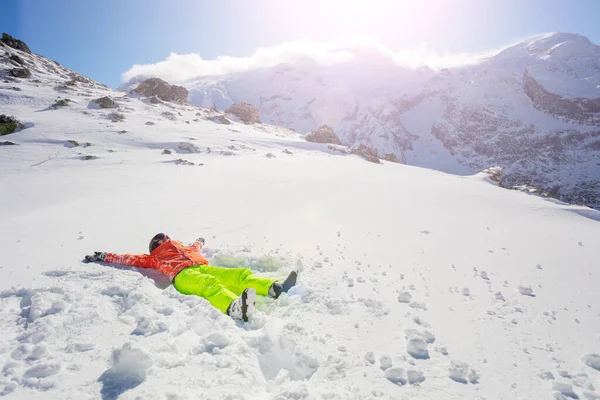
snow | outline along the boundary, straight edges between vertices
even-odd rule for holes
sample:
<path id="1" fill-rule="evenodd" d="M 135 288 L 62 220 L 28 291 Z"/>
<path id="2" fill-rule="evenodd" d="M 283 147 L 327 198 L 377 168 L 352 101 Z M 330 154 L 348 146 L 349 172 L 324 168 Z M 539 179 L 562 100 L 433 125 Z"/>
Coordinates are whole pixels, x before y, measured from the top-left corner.
<path id="1" fill-rule="evenodd" d="M 196 107 L 167 104 L 151 105 L 140 99 L 99 87 L 58 94 L 41 74 L 41 83 L 18 81 L 23 93 L 0 87 L 1 111 L 31 124 L 29 128 L 5 137 L 18 145 L 1 147 L 0 248 L 0 392 L 5 398 L 310 399 L 421 398 L 444 399 L 548 398 L 555 395 L 597 399 L 600 386 L 598 363 L 600 320 L 597 261 L 600 257 L 599 212 L 500 188 L 479 177 L 461 177 L 430 170 L 385 162 L 378 166 L 354 156 L 327 151 L 325 145 L 307 144 L 299 134 L 272 125 L 220 125 L 204 119 L 208 112 Z M 152 236 L 161 231 L 188 244 L 200 236 L 207 238 L 203 253 L 217 265 L 252 268 L 257 274 L 283 279 L 292 269 L 300 270 L 298 286 L 276 300 L 257 297 L 257 314 L 247 323 L 230 319 L 203 299 L 178 293 L 168 280 L 149 270 L 80 262 L 84 255 L 97 251 L 144 253 Z M 105 117 L 116 110 L 88 109 L 90 98 L 113 95 L 125 120 L 115 123 Z M 47 111 L 58 95 L 72 99 L 69 106 Z"/>
<path id="2" fill-rule="evenodd" d="M 600 371 L 600 355 L 598 354 L 588 354 L 583 357 L 583 360 L 584 364 L 590 367 L 599 371 Z"/>
<path id="3" fill-rule="evenodd" d="M 413 149 L 406 152 L 406 160 L 407 164 L 434 169 L 450 173 L 462 175 L 467 175 L 475 172 L 470 168 L 458 163 L 456 159 L 431 132 L 431 129 L 434 124 L 442 120 L 445 110 L 445 106 L 441 100 L 437 99 L 427 99 L 401 115 L 400 119 L 402 123 L 409 132 L 417 136 L 419 139 L 413 142 Z"/>

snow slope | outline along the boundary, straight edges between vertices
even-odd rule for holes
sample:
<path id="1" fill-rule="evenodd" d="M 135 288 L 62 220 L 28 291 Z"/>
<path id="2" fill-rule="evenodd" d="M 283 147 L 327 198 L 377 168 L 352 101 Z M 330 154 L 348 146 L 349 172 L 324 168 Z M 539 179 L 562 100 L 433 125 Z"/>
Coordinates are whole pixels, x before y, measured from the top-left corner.
<path id="1" fill-rule="evenodd" d="M 477 64 L 434 71 L 424 66 L 417 69 L 400 66 L 393 60 L 376 49 L 349 50 L 348 62 L 326 66 L 307 61 L 215 77 L 203 76 L 181 83 L 190 90 L 189 101 L 198 106 L 226 109 L 234 103 L 247 102 L 259 108 L 262 121 L 291 128 L 304 134 L 324 124 L 332 126 L 342 141 L 353 148 L 361 144 L 374 145 L 381 155 L 394 153 L 402 163 L 467 175 L 494 165 L 502 166 L 507 186 L 532 183 L 569 202 L 600 207 L 600 167 L 598 163 L 600 139 L 600 48 L 581 35 L 557 32 L 538 36 L 509 47 Z M 122 86 L 128 88 L 137 83 L 138 77 Z"/>
<path id="2" fill-rule="evenodd" d="M 0 394 L 7 399 L 137 399 L 398 399 L 402 398 L 453 399 L 600 398 L 600 317 L 597 261 L 600 257 L 600 211 L 561 203 L 493 186 L 483 174 L 460 176 L 394 163 L 371 164 L 358 157 L 334 153 L 322 145 L 305 142 L 300 134 L 270 125 L 217 124 L 207 120 L 212 111 L 185 105 L 155 104 L 90 83 L 79 82 L 60 92 L 53 88 L 68 77 L 34 72 L 33 78 L 0 85 L 0 108 L 28 124 L 29 128 L 1 138 L 16 145 L 0 146 L 0 221 L 0 366 Z M 259 298 L 257 316 L 247 323 L 236 322 L 215 310 L 204 299 L 179 294 L 164 278 L 140 269 L 80 262 L 83 256 L 94 251 L 144 253 L 151 237 L 161 230 L 187 243 L 202 235 L 208 243 L 203 251 L 217 266 L 248 266 L 260 274 L 282 278 L 292 269 L 300 269 L 300 284 L 278 300 Z M 125 120 L 113 122 L 113 111 L 90 107 L 89 100 L 105 95 L 113 95 Z M 73 100 L 67 107 L 47 108 L 60 96 Z"/>

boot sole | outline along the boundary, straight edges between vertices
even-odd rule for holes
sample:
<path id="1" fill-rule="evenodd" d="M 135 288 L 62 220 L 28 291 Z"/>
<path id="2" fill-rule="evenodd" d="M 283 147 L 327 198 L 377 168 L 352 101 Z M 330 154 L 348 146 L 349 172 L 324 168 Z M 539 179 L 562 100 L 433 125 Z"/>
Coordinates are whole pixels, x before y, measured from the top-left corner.
<path id="1" fill-rule="evenodd" d="M 245 290 L 242 294 L 242 315 L 244 322 L 248 322 L 248 318 L 254 314 L 255 310 L 256 292 L 254 288 L 250 288 Z"/>
<path id="2" fill-rule="evenodd" d="M 283 292 L 287 293 L 290 289 L 296 285 L 298 274 L 296 271 L 292 271 L 283 283 L 282 282 Z"/>

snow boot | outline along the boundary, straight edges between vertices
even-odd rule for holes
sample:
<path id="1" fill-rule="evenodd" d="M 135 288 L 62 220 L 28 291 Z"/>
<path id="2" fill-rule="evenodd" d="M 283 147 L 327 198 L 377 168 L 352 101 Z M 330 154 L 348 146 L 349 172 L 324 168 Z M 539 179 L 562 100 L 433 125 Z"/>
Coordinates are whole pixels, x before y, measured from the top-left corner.
<path id="1" fill-rule="evenodd" d="M 256 309 L 255 307 L 256 295 L 256 290 L 252 288 L 246 288 L 243 292 L 236 300 L 232 301 L 227 310 L 227 315 L 236 320 L 242 320 L 247 322 L 249 317 L 253 315 Z"/>
<path id="2" fill-rule="evenodd" d="M 276 282 L 272 284 L 270 288 L 268 293 L 269 297 L 276 299 L 284 292 L 288 292 L 296 283 L 297 279 L 297 271 L 292 271 L 283 283 Z"/>

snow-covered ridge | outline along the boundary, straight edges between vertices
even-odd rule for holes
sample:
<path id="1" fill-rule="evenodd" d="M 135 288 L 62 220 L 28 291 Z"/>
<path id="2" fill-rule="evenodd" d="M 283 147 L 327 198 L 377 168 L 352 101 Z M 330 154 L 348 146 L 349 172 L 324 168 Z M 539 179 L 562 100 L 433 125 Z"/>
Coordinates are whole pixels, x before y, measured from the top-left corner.
<path id="1" fill-rule="evenodd" d="M 330 125 L 346 145 L 372 144 L 383 154 L 393 153 L 406 163 L 453 173 L 471 174 L 493 165 L 502 166 L 507 182 L 514 184 L 534 184 L 567 201 L 600 207 L 600 170 L 596 161 L 600 147 L 600 48 L 583 36 L 565 33 L 553 33 L 535 37 L 508 48 L 476 64 L 436 71 L 426 67 L 415 69 L 400 66 L 387 57 L 361 58 L 357 56 L 344 63 L 328 66 L 315 63 L 283 64 L 274 67 L 215 77 L 197 77 L 184 84 L 190 92 L 189 101 L 195 105 L 225 109 L 234 103 L 247 102 L 260 109 L 262 121 L 288 127 L 304 134 L 323 124 Z"/>
<path id="2" fill-rule="evenodd" d="M 0 396 L 9 399 L 265 399 L 462 399 L 567 398 L 596 399 L 600 396 L 600 318 L 597 261 L 600 257 L 599 211 L 496 187 L 498 170 L 462 177 L 384 161 L 378 165 L 329 149 L 327 145 L 306 142 L 301 134 L 269 124 L 217 123 L 227 117 L 212 110 L 131 95 L 69 76 L 69 71 L 54 73 L 40 56 L 32 55 L 31 78 L 1 77 L 0 108 L 27 124 L 25 129 L 3 136 L 0 148 L 0 255 Z M 180 295 L 165 278 L 146 270 L 80 262 L 83 256 L 94 251 L 145 253 L 150 238 L 161 230 L 188 244 L 200 235 L 207 239 L 203 254 L 215 265 L 252 268 L 255 273 L 282 279 L 292 269 L 300 270 L 300 285 L 276 300 L 259 297 L 257 316 L 247 323 L 235 322 L 200 297 Z M 0 48 L 1 70 L 15 67 L 7 58 L 19 51 Z M 408 101 L 397 103 L 408 113 L 420 110 Z M 116 108 L 102 108 L 92 100 L 109 96 L 113 100 L 100 102 Z M 431 113 L 441 104 L 423 100 Z M 413 130 L 421 121 L 416 117 L 405 125 Z"/>

